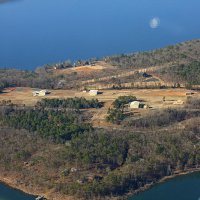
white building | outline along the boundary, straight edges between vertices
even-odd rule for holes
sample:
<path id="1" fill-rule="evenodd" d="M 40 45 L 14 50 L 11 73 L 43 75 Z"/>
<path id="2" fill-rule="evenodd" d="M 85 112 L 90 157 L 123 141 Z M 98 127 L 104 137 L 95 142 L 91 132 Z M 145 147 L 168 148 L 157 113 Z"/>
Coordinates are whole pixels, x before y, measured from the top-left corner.
<path id="1" fill-rule="evenodd" d="M 140 108 L 140 102 L 138 101 L 134 101 L 130 103 L 130 107 L 131 109 L 135 109 Z"/>
<path id="2" fill-rule="evenodd" d="M 98 94 L 98 90 L 90 90 L 89 93 L 91 96 L 97 96 Z"/>
<path id="3" fill-rule="evenodd" d="M 149 105 L 143 103 L 143 102 L 138 101 L 134 101 L 129 104 L 130 109 L 140 109 L 138 108 L 144 109 L 148 109 L 149 107 Z"/>
<path id="4" fill-rule="evenodd" d="M 45 90 L 41 90 L 39 91 L 35 91 L 33 92 L 33 96 L 45 96 L 50 93 L 49 91 Z"/>

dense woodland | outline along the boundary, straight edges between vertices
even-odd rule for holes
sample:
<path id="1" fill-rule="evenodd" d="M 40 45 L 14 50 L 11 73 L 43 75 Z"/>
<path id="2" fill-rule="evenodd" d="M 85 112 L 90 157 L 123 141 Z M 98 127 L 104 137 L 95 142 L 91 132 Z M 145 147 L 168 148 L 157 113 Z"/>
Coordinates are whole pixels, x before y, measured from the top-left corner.
<path id="1" fill-rule="evenodd" d="M 90 124 L 84 123 L 84 119 L 81 117 L 80 112 L 71 110 L 66 111 L 52 110 L 38 109 L 26 108 L 22 109 L 6 108 L 0 108 L 0 120 L 2 124 L 18 129 L 25 129 L 33 133 L 36 133 L 43 137 L 47 137 L 56 141 L 61 141 L 70 140 L 73 135 L 77 135 L 88 131 L 92 128 Z"/>
<path id="2" fill-rule="evenodd" d="M 125 69 L 141 68 L 148 67 L 163 65 L 169 63 L 173 64 L 178 63 L 189 63 L 193 61 L 199 61 L 200 53 L 200 40 L 194 40 L 188 42 L 182 43 L 175 45 L 168 46 L 168 47 L 147 52 L 142 52 L 130 54 L 125 54 L 107 57 L 106 59 L 108 63 L 110 63 L 115 66 L 118 66 Z"/>
<path id="3" fill-rule="evenodd" d="M 8 69 L 0 69 L 0 83 L 6 85 L 6 86 L 15 87 L 15 86 L 22 87 L 44 88 L 53 88 L 55 84 L 58 77 L 51 77 L 44 68 L 39 69 L 41 70 L 35 72 L 26 70 Z"/>
<path id="4" fill-rule="evenodd" d="M 146 131 L 142 133 L 135 131 L 96 131 L 90 132 L 73 137 L 67 146 L 59 144 L 59 148 L 46 139 L 41 138 L 24 131 L 17 131 L 13 129 L 3 128 L 0 133 L 3 142 L 0 143 L 0 152 L 2 164 L 0 166 L 3 172 L 10 173 L 17 173 L 28 186 L 36 185 L 36 187 L 53 188 L 58 192 L 65 194 L 74 195 L 78 197 L 85 197 L 85 199 L 93 199 L 100 196 L 117 195 L 122 195 L 132 189 L 136 189 L 147 183 L 155 182 L 162 177 L 168 175 L 173 174 L 175 170 L 181 170 L 193 167 L 198 167 L 200 164 L 200 143 L 196 133 L 187 130 L 155 131 Z M 40 169 L 40 172 L 32 173 L 36 168 Z M 11 147 L 10 143 L 15 143 L 15 148 Z M 24 161 L 30 167 L 24 167 Z M 44 172 L 48 165 L 48 173 Z M 48 152 L 44 149 L 48 147 Z"/>
<path id="5" fill-rule="evenodd" d="M 189 98 L 184 108 L 180 109 L 173 109 L 161 110 L 158 112 L 152 112 L 139 118 L 134 116 L 126 116 L 122 119 L 118 129 L 111 129 L 107 130 L 94 128 L 84 121 L 84 114 L 80 110 L 69 108 L 71 109 L 60 110 L 55 102 L 49 102 L 41 107 L 29 108 L 25 107 L 21 108 L 10 106 L 1 106 L 0 113 L 0 124 L 1 128 L 0 135 L 1 139 L 0 146 L 0 157 L 1 159 L 0 168 L 3 173 L 14 175 L 28 187 L 52 189 L 62 194 L 73 195 L 86 199 L 102 198 L 115 195 L 120 196 L 126 194 L 128 191 L 137 189 L 146 184 L 155 182 L 164 176 L 173 174 L 178 170 L 186 170 L 190 168 L 195 168 L 200 166 L 200 143 L 199 136 L 200 132 L 199 127 L 200 118 L 199 114 L 200 104 L 200 100 L 195 98 Z M 113 103 L 117 107 L 124 107 L 120 105 L 136 98 L 128 96 L 127 99 L 121 97 Z M 44 99 L 41 103 L 47 102 Z M 73 101 L 77 103 L 77 98 Z"/>
<path id="6" fill-rule="evenodd" d="M 161 77 L 163 77 L 163 79 L 170 82 L 179 83 L 185 83 L 186 85 L 186 87 L 190 87 L 193 85 L 199 85 L 200 83 L 200 62 L 195 61 L 190 63 L 184 64 L 175 65 L 167 69 L 163 69 L 159 71 L 158 72 Z"/>
<path id="7" fill-rule="evenodd" d="M 66 108 L 79 109 L 94 108 L 98 108 L 102 107 L 102 103 L 97 100 L 98 99 L 86 100 L 85 98 L 81 97 L 82 98 L 74 97 L 76 98 L 60 99 L 43 99 L 36 104 L 36 107 L 45 108 Z"/>

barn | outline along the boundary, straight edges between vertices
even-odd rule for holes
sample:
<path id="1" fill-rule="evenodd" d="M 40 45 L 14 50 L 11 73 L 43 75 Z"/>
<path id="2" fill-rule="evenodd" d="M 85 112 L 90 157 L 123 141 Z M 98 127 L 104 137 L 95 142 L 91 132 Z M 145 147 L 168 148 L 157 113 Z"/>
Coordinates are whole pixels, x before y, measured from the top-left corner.
<path id="1" fill-rule="evenodd" d="M 134 101 L 130 103 L 130 108 L 135 109 L 140 108 L 140 102 L 138 101 Z"/>
<path id="2" fill-rule="evenodd" d="M 39 91 L 35 91 L 33 92 L 33 96 L 45 96 L 50 93 L 49 91 L 45 90 L 41 90 Z"/>
<path id="3" fill-rule="evenodd" d="M 142 108 L 146 109 L 149 107 L 143 103 L 139 101 L 134 101 L 129 104 L 131 109 L 137 109 Z"/>
<path id="4" fill-rule="evenodd" d="M 97 96 L 98 94 L 98 90 L 90 90 L 89 93 L 91 96 Z"/>

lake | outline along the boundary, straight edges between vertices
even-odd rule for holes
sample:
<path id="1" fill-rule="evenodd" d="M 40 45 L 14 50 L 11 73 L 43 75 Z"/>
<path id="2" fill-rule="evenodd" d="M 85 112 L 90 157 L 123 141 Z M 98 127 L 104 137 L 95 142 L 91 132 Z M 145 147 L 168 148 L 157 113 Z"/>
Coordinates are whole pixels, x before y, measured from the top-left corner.
<path id="1" fill-rule="evenodd" d="M 189 175 L 181 176 L 175 178 L 167 181 L 163 183 L 157 185 L 148 190 L 137 195 L 131 198 L 128 199 L 131 200 L 200 200 L 200 173 L 198 172 L 199 173 L 194 173 Z"/>
<path id="2" fill-rule="evenodd" d="M 200 28 L 199 24 L 200 14 L 199 10 L 200 4 L 200 0 L 152 0 L 74 0 L 0 0 L 0 67 L 13 67 L 31 69 L 44 64 L 57 62 L 67 60 L 85 59 L 95 57 L 132 52 L 137 51 L 149 50 L 184 41 L 200 37 Z"/>
<path id="3" fill-rule="evenodd" d="M 35 200 L 35 197 L 30 195 L 28 195 L 17 190 L 15 190 L 3 184 L 0 184 L 0 200 Z"/>

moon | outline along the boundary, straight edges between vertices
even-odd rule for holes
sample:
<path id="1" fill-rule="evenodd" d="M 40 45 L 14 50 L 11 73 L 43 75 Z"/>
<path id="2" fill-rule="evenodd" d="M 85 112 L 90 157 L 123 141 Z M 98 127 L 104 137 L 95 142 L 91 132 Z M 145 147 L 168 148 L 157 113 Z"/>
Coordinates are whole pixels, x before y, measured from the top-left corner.
<path id="1" fill-rule="evenodd" d="M 155 17 L 151 19 L 149 23 L 150 27 L 153 29 L 155 29 L 159 27 L 160 23 L 160 19 L 157 17 Z"/>

